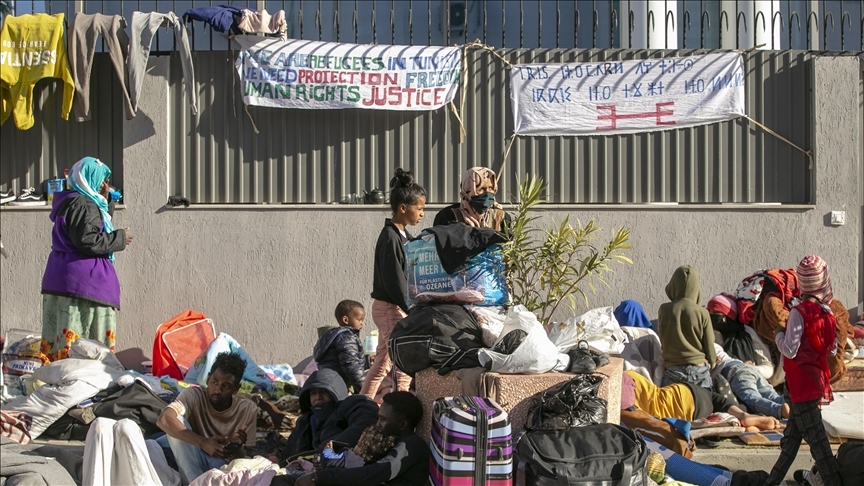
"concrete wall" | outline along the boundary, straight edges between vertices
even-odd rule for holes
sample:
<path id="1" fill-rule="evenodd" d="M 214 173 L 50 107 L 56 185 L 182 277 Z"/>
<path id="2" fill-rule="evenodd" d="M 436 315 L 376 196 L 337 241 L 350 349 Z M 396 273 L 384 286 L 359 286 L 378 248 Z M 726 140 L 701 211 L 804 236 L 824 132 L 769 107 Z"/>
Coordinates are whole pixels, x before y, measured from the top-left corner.
<path id="1" fill-rule="evenodd" d="M 131 247 L 118 255 L 116 263 L 123 290 L 123 307 L 118 317 L 118 349 L 131 349 L 123 354 L 128 362 L 150 354 L 154 330 L 162 322 L 186 308 L 198 309 L 215 320 L 217 328 L 236 337 L 259 363 L 297 362 L 309 354 L 316 338 L 315 328 L 333 322 L 332 311 L 339 299 L 350 298 L 369 303 L 374 242 L 387 214 L 382 208 L 333 206 L 220 206 L 165 209 L 167 178 L 168 89 L 166 57 L 151 59 L 138 116 L 124 125 L 124 170 L 126 207 L 116 213 L 115 227 L 130 227 L 135 239 Z M 714 293 L 733 290 L 741 279 L 760 267 L 793 267 L 805 253 L 820 253 L 830 263 L 836 296 L 850 309 L 859 305 L 862 286 L 859 257 L 861 247 L 860 168 L 859 113 L 859 63 L 855 57 L 821 57 L 815 59 L 815 206 L 579 206 L 549 207 L 541 222 L 559 221 L 568 214 L 584 221 L 595 217 L 608 235 L 613 227 L 631 227 L 634 265 L 616 267 L 617 273 L 608 279 L 611 289 L 600 287 L 591 306 L 614 305 L 626 297 L 641 301 L 652 319 L 659 305 L 666 300 L 664 287 L 674 269 L 681 264 L 693 264 L 701 273 L 703 302 Z M 49 249 L 51 227 L 46 209 L 1 209 L 0 228 L 9 258 L 0 258 L 0 324 L 2 328 L 23 327 L 38 330 L 41 325 L 40 280 Z M 846 226 L 828 227 L 825 216 L 832 210 L 846 210 Z M 424 224 L 431 224 L 436 208 L 430 206 Z"/>

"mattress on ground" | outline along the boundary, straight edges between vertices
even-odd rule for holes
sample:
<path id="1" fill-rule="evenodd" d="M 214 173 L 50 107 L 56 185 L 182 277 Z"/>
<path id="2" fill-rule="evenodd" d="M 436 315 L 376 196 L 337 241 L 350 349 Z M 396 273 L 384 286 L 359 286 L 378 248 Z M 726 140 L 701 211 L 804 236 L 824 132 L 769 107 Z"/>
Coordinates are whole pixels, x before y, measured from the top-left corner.
<path id="1" fill-rule="evenodd" d="M 864 440 L 864 391 L 856 391 L 854 392 L 834 392 L 834 402 L 822 409 L 822 415 L 824 426 L 829 436 L 846 439 L 855 439 Z"/>

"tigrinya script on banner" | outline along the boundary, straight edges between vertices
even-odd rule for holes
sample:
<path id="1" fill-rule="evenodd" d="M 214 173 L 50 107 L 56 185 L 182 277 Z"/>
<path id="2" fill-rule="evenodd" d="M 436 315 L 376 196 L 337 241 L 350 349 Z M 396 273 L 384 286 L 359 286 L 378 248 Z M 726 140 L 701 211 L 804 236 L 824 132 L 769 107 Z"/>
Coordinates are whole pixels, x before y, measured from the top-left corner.
<path id="1" fill-rule="evenodd" d="M 284 40 L 236 37 L 235 40 L 242 48 L 235 65 L 240 79 L 244 102 L 251 105 L 285 108 L 322 109 L 355 108 L 414 111 L 433 110 L 444 106 L 453 99 L 458 88 L 461 75 L 461 50 L 456 47 L 355 45 L 301 40 Z"/>
<path id="2" fill-rule="evenodd" d="M 513 65 L 511 72 L 511 97 L 516 134 L 545 136 L 622 134 L 663 130 L 707 124 L 745 115 L 745 74 L 742 56 L 736 52 L 683 57 L 586 63 Z"/>

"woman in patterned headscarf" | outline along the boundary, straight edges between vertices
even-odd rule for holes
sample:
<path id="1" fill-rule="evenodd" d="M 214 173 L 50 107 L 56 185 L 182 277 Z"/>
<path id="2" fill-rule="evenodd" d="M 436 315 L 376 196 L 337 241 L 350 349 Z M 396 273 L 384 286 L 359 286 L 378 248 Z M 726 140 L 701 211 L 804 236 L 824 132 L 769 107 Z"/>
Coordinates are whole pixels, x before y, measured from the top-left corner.
<path id="1" fill-rule="evenodd" d="M 114 253 L 125 249 L 133 240 L 127 229 L 114 230 L 109 204 L 108 181 L 111 171 L 104 163 L 92 157 L 86 157 L 73 165 L 68 178 L 71 189 L 55 194 L 50 218 L 54 225 L 52 236 L 52 245 L 42 282 L 43 305 L 42 332 L 42 351 L 53 360 L 68 357 L 71 343 L 80 338 L 96 340 L 114 350 L 116 326 L 116 311 L 120 304 L 120 287 L 114 266 Z"/>
<path id="2" fill-rule="evenodd" d="M 465 172 L 461 182 L 460 193 L 461 201 L 443 209 L 436 215 L 433 225 L 438 226 L 461 222 L 473 227 L 483 227 L 503 231 L 510 223 L 510 217 L 494 199 L 498 189 L 496 174 L 493 170 L 483 167 L 474 167 Z"/>

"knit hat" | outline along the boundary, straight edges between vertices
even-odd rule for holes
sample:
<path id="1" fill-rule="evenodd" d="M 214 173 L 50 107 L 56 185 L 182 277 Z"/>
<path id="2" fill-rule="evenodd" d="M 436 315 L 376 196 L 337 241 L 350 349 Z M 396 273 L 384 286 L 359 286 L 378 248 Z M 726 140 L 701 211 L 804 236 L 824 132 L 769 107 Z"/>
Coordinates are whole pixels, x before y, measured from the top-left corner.
<path id="1" fill-rule="evenodd" d="M 801 294 L 806 294 L 817 298 L 824 304 L 829 304 L 833 299 L 833 292 L 827 263 L 820 257 L 815 255 L 808 255 L 803 258 L 796 268 Z"/>
<path id="2" fill-rule="evenodd" d="M 710 299 L 707 304 L 707 310 L 712 313 L 722 314 L 733 320 L 737 320 L 737 303 L 735 298 L 728 294 L 723 293 L 715 296 Z"/>

